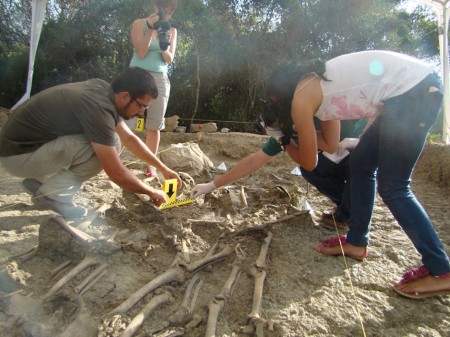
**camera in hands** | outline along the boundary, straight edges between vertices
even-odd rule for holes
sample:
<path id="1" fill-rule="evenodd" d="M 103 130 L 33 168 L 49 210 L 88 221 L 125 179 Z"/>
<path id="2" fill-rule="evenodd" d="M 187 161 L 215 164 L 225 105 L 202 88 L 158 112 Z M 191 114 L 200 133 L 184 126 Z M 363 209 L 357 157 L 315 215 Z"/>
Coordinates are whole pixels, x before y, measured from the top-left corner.
<path id="1" fill-rule="evenodd" d="M 160 48 L 162 51 L 166 51 L 170 45 L 170 42 L 168 33 L 171 28 L 171 26 L 170 22 L 166 20 L 165 15 L 164 7 L 160 6 L 158 8 L 159 21 L 158 21 L 154 24 L 154 28 L 158 31 L 157 32 L 159 40 L 159 44 Z"/>

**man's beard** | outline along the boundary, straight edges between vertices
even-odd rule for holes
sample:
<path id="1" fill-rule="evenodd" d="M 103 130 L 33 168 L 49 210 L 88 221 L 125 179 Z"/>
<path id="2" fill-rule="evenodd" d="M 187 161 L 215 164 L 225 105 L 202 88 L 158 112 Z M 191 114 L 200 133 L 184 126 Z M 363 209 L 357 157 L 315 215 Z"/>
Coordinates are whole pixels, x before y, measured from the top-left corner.
<path id="1" fill-rule="evenodd" d="M 125 120 L 130 120 L 130 119 L 135 117 L 136 116 L 131 116 L 125 115 L 126 112 L 128 108 L 131 104 L 132 101 L 130 100 L 124 108 L 118 111 L 120 116 Z"/>

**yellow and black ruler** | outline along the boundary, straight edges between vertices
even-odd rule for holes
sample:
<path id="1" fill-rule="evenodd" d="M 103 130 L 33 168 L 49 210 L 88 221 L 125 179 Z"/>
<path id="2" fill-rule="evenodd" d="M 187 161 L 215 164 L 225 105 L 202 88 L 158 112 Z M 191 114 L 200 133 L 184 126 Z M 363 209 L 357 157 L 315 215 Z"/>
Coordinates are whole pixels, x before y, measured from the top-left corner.
<path id="1" fill-rule="evenodd" d="M 177 180 L 175 179 L 170 179 L 163 182 L 162 189 L 166 194 L 167 198 L 167 201 L 159 206 L 160 209 L 166 209 L 186 204 L 191 203 L 195 201 L 195 199 L 189 198 L 182 198 L 177 200 Z"/>

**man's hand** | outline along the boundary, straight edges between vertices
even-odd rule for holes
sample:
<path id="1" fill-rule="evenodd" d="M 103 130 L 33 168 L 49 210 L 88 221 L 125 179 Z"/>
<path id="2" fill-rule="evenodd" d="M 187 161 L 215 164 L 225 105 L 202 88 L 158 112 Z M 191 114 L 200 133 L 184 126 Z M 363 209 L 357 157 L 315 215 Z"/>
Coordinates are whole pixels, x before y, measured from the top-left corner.
<path id="1" fill-rule="evenodd" d="M 198 184 L 190 191 L 191 198 L 195 198 L 203 194 L 208 194 L 212 192 L 216 189 L 216 187 L 213 182 L 208 182 L 210 183 Z"/>
<path id="2" fill-rule="evenodd" d="M 182 189 L 183 185 L 183 183 L 179 175 L 174 171 L 168 168 L 165 169 L 160 171 L 165 179 L 166 180 L 173 179 L 177 179 L 177 183 L 178 189 Z"/>
<path id="3" fill-rule="evenodd" d="M 147 194 L 152 200 L 154 204 L 158 207 L 163 203 L 166 202 L 166 194 L 164 191 L 158 190 L 152 188 L 150 192 Z"/>

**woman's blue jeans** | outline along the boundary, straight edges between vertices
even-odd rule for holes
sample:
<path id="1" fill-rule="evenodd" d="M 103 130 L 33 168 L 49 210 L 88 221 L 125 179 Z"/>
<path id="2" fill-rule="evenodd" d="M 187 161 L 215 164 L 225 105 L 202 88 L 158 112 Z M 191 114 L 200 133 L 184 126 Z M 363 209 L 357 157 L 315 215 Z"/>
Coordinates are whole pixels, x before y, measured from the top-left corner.
<path id="1" fill-rule="evenodd" d="M 335 217 L 337 221 L 347 221 L 350 214 L 350 189 L 348 167 L 348 157 L 345 158 L 340 162 L 338 164 L 330 160 L 321 153 L 319 153 L 317 167 L 312 171 L 308 171 L 300 167 L 303 178 L 317 189 L 322 194 L 329 198 L 338 207 L 338 211 Z"/>
<path id="2" fill-rule="evenodd" d="M 362 137 L 358 145 L 350 157 L 351 191 L 351 215 L 349 221 L 350 230 L 347 235 L 347 241 L 356 246 L 367 246 L 369 242 L 369 235 L 371 220 L 375 199 L 375 188 L 377 180 L 378 193 L 397 221 L 406 233 L 422 257 L 422 262 L 430 271 L 432 275 L 440 275 L 450 272 L 450 266 L 449 259 L 439 238 L 427 214 L 410 189 L 410 185 L 412 172 L 423 149 L 429 130 L 434 123 L 442 105 L 442 86 L 437 76 L 432 74 L 405 94 L 384 101 L 384 108 L 382 113 L 372 124 Z"/>

